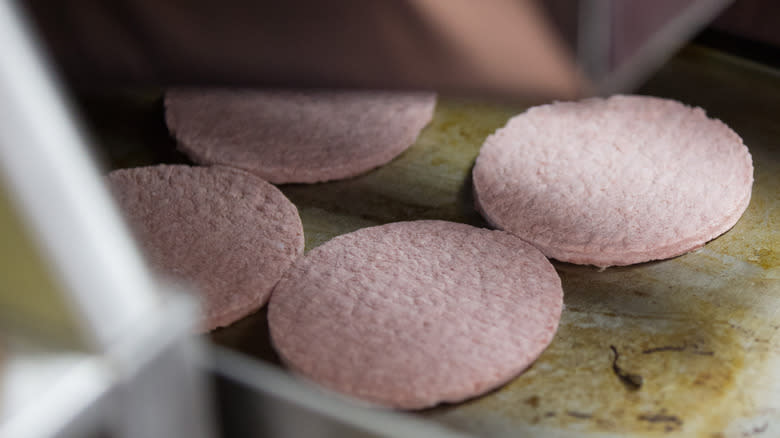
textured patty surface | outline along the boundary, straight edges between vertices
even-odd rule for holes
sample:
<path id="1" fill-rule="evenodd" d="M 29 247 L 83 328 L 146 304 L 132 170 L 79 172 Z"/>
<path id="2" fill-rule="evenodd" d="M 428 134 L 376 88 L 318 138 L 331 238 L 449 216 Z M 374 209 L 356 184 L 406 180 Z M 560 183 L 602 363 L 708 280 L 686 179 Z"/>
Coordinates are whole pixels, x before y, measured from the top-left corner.
<path id="1" fill-rule="evenodd" d="M 485 141 L 473 170 L 474 189 L 477 207 L 489 222 L 530 242 L 549 257 L 568 262 L 600 266 L 625 265 L 677 256 L 697 248 L 731 228 L 749 205 L 753 177 L 752 158 L 740 137 L 721 121 L 709 118 L 701 108 L 693 108 L 671 100 L 638 96 L 615 96 L 607 99 L 596 98 L 575 102 L 564 102 L 535 107 L 515 117 Z"/>
<path id="2" fill-rule="evenodd" d="M 265 304 L 274 286 L 293 262 L 303 251 L 304 242 L 302 226 L 296 207 L 274 186 L 249 173 L 226 167 L 158 166 L 117 170 L 107 175 L 110 187 L 154 270 L 192 286 L 201 294 L 204 310 L 202 329 L 208 330 L 227 325 L 253 312 Z"/>
<path id="3" fill-rule="evenodd" d="M 165 99 L 167 124 L 183 151 L 199 164 L 221 164 L 245 169 L 273 183 L 311 183 L 352 177 L 387 163 L 412 145 L 425 125 L 431 120 L 436 99 L 434 94 L 360 91 L 273 91 L 212 89 L 208 90 L 173 90 L 168 92 Z"/>
<path id="4" fill-rule="evenodd" d="M 484 393 L 512 379 L 529 366 L 548 345 L 556 332 L 562 308 L 561 281 L 551 264 L 537 249 L 508 233 L 444 221 L 414 221 L 366 228 L 332 239 L 297 261 L 275 288 L 270 301 L 268 315 L 272 341 L 285 364 L 325 387 L 385 406 L 408 409 L 426 408 L 441 402 L 456 402 Z"/>

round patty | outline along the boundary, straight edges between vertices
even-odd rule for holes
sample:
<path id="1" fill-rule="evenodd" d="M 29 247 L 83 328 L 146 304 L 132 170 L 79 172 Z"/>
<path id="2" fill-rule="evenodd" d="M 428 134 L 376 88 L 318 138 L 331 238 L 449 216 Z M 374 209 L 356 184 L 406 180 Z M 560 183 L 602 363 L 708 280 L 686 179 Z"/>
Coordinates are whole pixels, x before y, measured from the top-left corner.
<path id="1" fill-rule="evenodd" d="M 179 142 L 179 147 L 197 163 L 229 165 L 247 170 L 273 183 L 311 183 L 351 177 L 368 171 L 390 161 L 414 143 L 421 130 L 431 120 L 435 104 L 435 95 L 430 93 L 375 92 L 367 91 L 270 91 L 213 89 L 209 90 L 175 90 L 167 92 L 165 100 L 167 125 Z"/>
<path id="2" fill-rule="evenodd" d="M 562 285 L 554 268 L 537 249 L 508 233 L 441 221 L 414 221 L 371 227 L 337 237 L 308 253 L 288 271 L 272 293 L 268 316 L 272 341 L 282 360 L 296 371 L 331 389 L 389 407 L 412 409 L 428 407 L 441 402 L 457 402 L 486 392 L 517 376 L 537 358 L 554 337 L 562 309 Z"/>
<path id="3" fill-rule="evenodd" d="M 636 96 L 616 96 L 606 99 L 597 98 L 534 107 L 515 117 L 485 141 L 473 171 L 474 188 L 477 207 L 486 219 L 496 227 L 510 232 L 533 244 L 549 257 L 568 262 L 600 266 L 625 265 L 677 256 L 697 248 L 731 228 L 745 211 L 750 200 L 753 172 L 751 156 L 739 136 L 721 121 L 708 118 L 703 109 L 689 107 L 673 100 Z"/>
<path id="4" fill-rule="evenodd" d="M 304 243 L 302 226 L 296 207 L 274 186 L 244 171 L 223 167 L 200 167 L 161 165 L 113 171 L 107 176 L 110 186 L 153 269 L 160 273 L 195 287 L 203 301 L 203 329 L 208 330 L 227 325 L 257 310 L 266 302 L 274 286 L 293 262 L 303 251 Z"/>

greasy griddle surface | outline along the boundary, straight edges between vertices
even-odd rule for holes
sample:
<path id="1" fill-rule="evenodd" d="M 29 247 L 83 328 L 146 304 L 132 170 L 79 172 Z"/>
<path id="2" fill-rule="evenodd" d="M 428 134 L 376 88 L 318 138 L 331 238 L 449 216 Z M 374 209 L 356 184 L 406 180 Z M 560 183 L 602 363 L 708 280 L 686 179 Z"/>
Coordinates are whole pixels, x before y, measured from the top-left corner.
<path id="1" fill-rule="evenodd" d="M 526 373 L 494 392 L 468 402 L 424 411 L 418 415 L 482 436 L 582 436 L 653 436 L 674 433 L 708 437 L 780 434 L 780 256 L 780 75 L 703 49 L 689 48 L 680 53 L 646 84 L 639 93 L 672 98 L 705 108 L 710 116 L 720 118 L 742 136 L 754 159 L 755 183 L 748 211 L 731 231 L 697 251 L 671 260 L 600 271 L 594 268 L 556 263 L 566 295 L 560 328 L 552 344 Z M 307 251 L 336 235 L 367 226 L 409 219 L 442 219 L 486 226 L 472 206 L 470 171 L 483 139 L 524 108 L 440 100 L 433 120 L 413 147 L 389 164 L 361 177 L 325 184 L 280 186 L 284 193 L 297 205 L 304 225 Z M 179 160 L 157 119 L 132 110 L 127 114 L 142 119 L 147 129 L 122 131 L 126 125 L 114 125 L 98 114 L 93 123 L 111 152 L 110 160 L 118 167 Z M 269 343 L 264 310 L 210 336 L 214 342 L 278 364 Z M 146 143 L 143 154 L 128 152 L 139 142 Z"/>

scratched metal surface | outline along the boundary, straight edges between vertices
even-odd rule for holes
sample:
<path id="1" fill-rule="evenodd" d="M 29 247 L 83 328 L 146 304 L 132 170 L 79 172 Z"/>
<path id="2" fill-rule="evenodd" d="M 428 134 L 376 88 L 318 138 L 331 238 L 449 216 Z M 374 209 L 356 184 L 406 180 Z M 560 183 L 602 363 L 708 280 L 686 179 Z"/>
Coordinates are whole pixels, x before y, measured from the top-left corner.
<path id="1" fill-rule="evenodd" d="M 479 436 L 658 436 L 677 435 L 709 437 L 780 436 L 780 278 L 780 74 L 712 51 L 693 47 L 681 52 L 647 83 L 640 93 L 673 98 L 705 108 L 710 115 L 722 119 L 741 135 L 753 155 L 756 180 L 749 209 L 733 229 L 700 250 L 671 260 L 606 270 L 556 263 L 563 282 L 566 303 L 559 329 L 552 344 L 528 371 L 498 390 L 465 403 L 443 406 L 417 413 L 426 418 Z M 282 190 L 298 206 L 304 226 L 308 250 L 339 234 L 380 223 L 425 218 L 445 219 L 485 226 L 472 207 L 470 169 L 484 138 L 523 108 L 440 100 L 434 119 L 412 148 L 391 163 L 359 178 L 323 184 L 282 186 Z M 185 160 L 174 152 L 158 114 L 130 111 L 144 128 L 100 122 L 107 116 L 93 113 L 100 142 L 112 142 L 107 159 L 116 167 Z M 269 343 L 264 310 L 210 336 L 213 341 L 267 361 L 278 363 Z M 116 131 L 128 130 L 125 141 L 117 141 Z M 135 151 L 138 142 L 147 143 L 143 155 Z M 620 354 L 617 364 L 611 346 Z M 140 109 L 151 102 L 136 102 Z"/>
<path id="2" fill-rule="evenodd" d="M 780 304 L 780 74 L 701 49 L 688 49 L 676 57 L 642 89 L 641 93 L 668 97 L 704 107 L 711 116 L 721 118 L 741 135 L 754 157 L 756 179 L 748 212 L 730 232 L 706 245 L 703 249 L 676 259 L 605 271 L 565 264 L 556 265 L 564 285 L 566 307 L 556 339 L 527 373 L 490 395 L 456 406 L 441 407 L 422 414 L 430 418 L 484 436 L 578 436 L 585 434 L 596 436 L 652 436 L 670 434 L 707 437 L 780 436 L 780 344 L 778 311 Z M 619 372 L 641 375 L 643 385 L 634 390 L 615 375 L 611 345 L 619 352 Z"/>

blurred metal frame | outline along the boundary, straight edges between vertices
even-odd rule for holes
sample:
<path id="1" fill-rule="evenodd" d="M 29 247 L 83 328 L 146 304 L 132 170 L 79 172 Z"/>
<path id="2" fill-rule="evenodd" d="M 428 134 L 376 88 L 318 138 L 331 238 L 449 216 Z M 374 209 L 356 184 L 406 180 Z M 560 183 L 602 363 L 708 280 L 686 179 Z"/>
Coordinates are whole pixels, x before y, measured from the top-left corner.
<path id="1" fill-rule="evenodd" d="M 61 303 L 80 321 L 86 351 L 67 354 L 68 360 L 63 364 L 63 352 L 30 356 L 44 369 L 51 364 L 56 371 L 49 381 L 28 387 L 36 394 L 0 423 L 0 436 L 23 437 L 81 436 L 106 431 L 117 437 L 159 436 L 205 438 L 213 436 L 202 371 L 203 357 L 199 339 L 192 337 L 198 309 L 189 295 L 163 292 L 146 267 L 88 153 L 86 142 L 21 13 L 12 1 L 4 0 L 0 2 L 0 40 L 4 43 L 3 61 L 0 65 L 0 172 L 13 204 L 22 217 L 47 265 L 68 299 Z M 28 366 L 6 375 L 6 379 L 22 378 L 34 368 Z M 26 353 L 11 349 L 6 360 L 11 362 Z M 2 291 L 8 302 L 23 291 Z M 28 339 L 30 345 L 46 345 L 46 339 Z"/>

